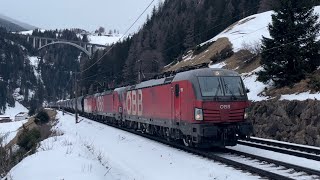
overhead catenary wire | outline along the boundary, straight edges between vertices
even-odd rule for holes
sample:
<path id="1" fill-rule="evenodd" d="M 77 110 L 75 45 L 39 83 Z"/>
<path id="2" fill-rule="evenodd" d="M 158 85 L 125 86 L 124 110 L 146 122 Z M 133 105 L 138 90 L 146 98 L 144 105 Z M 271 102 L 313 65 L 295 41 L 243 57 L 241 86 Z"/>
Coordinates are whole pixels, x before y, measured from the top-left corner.
<path id="1" fill-rule="evenodd" d="M 116 44 L 122 40 L 131 29 L 143 15 L 149 8 L 154 2 L 156 0 L 152 0 L 144 10 L 133 23 L 125 32 L 120 38 L 117 42 L 112 45 L 100 58 L 87 68 L 79 72 L 82 73 L 90 69 L 95 65 L 102 60 L 104 56 L 105 56 L 114 48 Z"/>
<path id="2" fill-rule="evenodd" d="M 156 0 L 152 0 L 149 4 L 145 9 L 134 22 L 126 31 L 120 38 L 117 42 L 112 45 L 100 58 L 91 65 L 85 69 L 80 72 L 81 73 L 82 73 L 89 70 L 90 69 L 95 65 L 102 60 L 104 56 L 105 56 L 114 48 L 117 43 L 121 41 L 130 30 L 141 17 L 148 9 L 153 3 Z M 204 33 L 214 29 L 224 24 L 225 23 L 221 23 L 221 24 L 216 25 L 213 27 L 199 33 L 188 38 L 191 38 L 199 36 Z M 164 52 L 167 51 L 172 48 L 184 42 L 180 42 L 164 50 Z M 252 10 L 260 6 L 258 5 L 254 7 L 249 9 L 249 10 L 242 12 L 245 13 L 250 12 Z M 242 15 L 236 15 L 232 17 L 231 17 L 230 21 L 240 16 Z M 219 18 L 214 18 L 215 20 Z M 224 19 L 228 19 L 226 18 L 221 18 Z M 161 18 L 163 15 L 162 13 L 162 15 Z"/>
<path id="3" fill-rule="evenodd" d="M 100 58 L 88 67 L 80 72 L 81 73 L 85 72 L 92 68 L 95 65 L 102 60 L 104 56 L 105 56 L 114 48 L 117 43 L 121 41 L 121 40 L 130 30 L 141 17 L 153 3 L 156 0 L 152 0 L 144 10 L 134 22 L 126 31 L 117 42 L 112 45 Z M 212 30 L 224 24 L 225 23 L 221 23 L 221 24 L 216 25 L 213 27 L 199 33 L 188 38 L 190 38 L 199 36 L 202 34 L 209 31 L 210 30 Z M 247 13 L 260 6 L 258 5 L 254 7 L 253 7 L 248 10 L 243 12 L 243 13 Z M 167 48 L 164 52 L 182 43 L 184 42 L 179 42 L 171 47 Z M 236 15 L 230 18 L 232 19 L 229 20 L 232 20 L 242 15 Z M 83 78 L 82 80 L 89 79 L 89 78 L 97 76 L 98 75 L 94 75 L 92 76 L 87 78 Z M 219 18 L 213 18 L 216 20 Z M 161 18 L 163 15 L 162 13 L 162 15 Z M 225 19 L 227 18 L 222 18 Z"/>

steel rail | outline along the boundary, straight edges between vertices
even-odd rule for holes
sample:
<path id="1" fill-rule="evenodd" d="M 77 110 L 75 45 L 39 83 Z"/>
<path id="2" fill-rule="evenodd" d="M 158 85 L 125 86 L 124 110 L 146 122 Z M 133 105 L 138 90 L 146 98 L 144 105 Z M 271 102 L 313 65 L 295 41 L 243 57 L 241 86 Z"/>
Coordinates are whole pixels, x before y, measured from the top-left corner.
<path id="1" fill-rule="evenodd" d="M 320 171 L 313 169 L 292 164 L 280 161 L 273 159 L 268 158 L 256 155 L 244 152 L 231 149 L 227 148 L 226 147 L 225 152 L 238 155 L 247 157 L 259 160 L 260 161 L 268 162 L 269 164 L 273 164 L 277 165 L 282 166 L 288 169 L 293 169 L 298 172 L 304 172 L 310 175 L 315 175 L 320 177 Z"/>
<path id="2" fill-rule="evenodd" d="M 274 146 L 289 149 L 295 150 L 308 153 L 312 153 L 318 155 L 320 155 L 320 149 L 312 148 L 310 148 L 293 144 L 289 144 L 278 142 L 271 141 L 259 139 L 251 138 L 244 141 L 247 141 L 257 143 L 264 144 L 272 146 Z"/>
<path id="3" fill-rule="evenodd" d="M 301 152 L 285 149 L 278 147 L 274 147 L 266 145 L 253 143 L 254 142 L 238 141 L 238 145 L 239 144 L 251 147 L 256 147 L 256 148 L 268 150 L 276 152 L 282 153 L 299 157 L 301 157 L 313 160 L 320 161 L 320 156 L 315 155 L 311 154 L 307 154 L 303 152 Z"/>

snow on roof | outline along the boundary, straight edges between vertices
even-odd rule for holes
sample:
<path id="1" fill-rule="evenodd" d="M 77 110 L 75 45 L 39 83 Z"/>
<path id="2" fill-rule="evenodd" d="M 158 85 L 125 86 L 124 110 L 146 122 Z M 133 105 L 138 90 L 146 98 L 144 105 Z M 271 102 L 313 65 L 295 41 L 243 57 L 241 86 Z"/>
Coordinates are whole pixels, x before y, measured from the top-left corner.
<path id="1" fill-rule="evenodd" d="M 28 114 L 25 112 L 21 112 L 19 113 L 14 117 L 22 117 Z"/>
<path id="2" fill-rule="evenodd" d="M 9 118 L 10 118 L 10 116 L 4 115 L 0 115 L 0 119 Z"/>

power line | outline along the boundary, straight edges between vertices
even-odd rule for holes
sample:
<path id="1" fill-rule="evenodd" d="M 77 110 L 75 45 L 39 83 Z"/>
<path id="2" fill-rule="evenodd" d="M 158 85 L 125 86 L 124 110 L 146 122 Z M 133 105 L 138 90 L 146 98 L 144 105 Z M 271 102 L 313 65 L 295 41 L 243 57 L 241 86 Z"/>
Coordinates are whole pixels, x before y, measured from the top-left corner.
<path id="1" fill-rule="evenodd" d="M 144 10 L 133 23 L 126 31 L 117 42 L 113 44 L 110 48 L 111 49 L 106 50 L 108 51 L 106 52 L 95 62 L 87 68 L 84 70 L 79 73 L 82 73 L 90 69 L 91 68 L 100 61 L 101 61 L 103 57 L 109 53 L 121 39 L 125 37 L 125 36 L 131 29 L 142 16 L 148 9 L 153 3 L 156 0 L 152 0 L 149 4 Z"/>
<path id="2" fill-rule="evenodd" d="M 100 61 L 102 60 L 102 58 L 112 50 L 116 44 L 117 43 L 125 36 L 134 25 L 141 17 L 152 4 L 155 1 L 153 0 L 152 0 L 150 4 L 147 7 L 139 16 L 134 22 L 116 43 L 112 45 L 110 49 L 105 53 L 94 63 L 84 70 L 79 73 L 82 73 L 90 69 L 91 68 Z M 222 23 L 215 26 L 197 34 L 198 35 L 194 35 L 191 37 L 187 37 L 190 38 L 200 36 L 202 34 L 209 31 L 210 30 L 214 29 L 224 24 L 225 23 Z M 107 71 L 99 74 L 96 74 L 92 76 L 84 78 L 78 81 L 82 81 L 105 73 L 109 71 Z M 165 50 L 163 51 L 166 51 L 184 42 L 182 42 L 182 41 L 177 44 L 173 45 L 173 46 L 168 48 Z M 258 5 L 248 10 L 243 12 L 244 13 L 249 12 L 254 9 L 260 6 Z M 230 20 L 232 20 L 241 15 L 237 15 L 233 17 L 232 16 Z M 219 18 L 215 18 L 216 21 Z M 163 13 L 161 17 L 162 17 L 164 13 Z M 225 18 L 224 18 L 222 19 L 227 19 Z"/>
<path id="3" fill-rule="evenodd" d="M 106 55 L 115 47 L 116 43 L 118 43 L 130 30 L 134 25 L 141 17 L 147 10 L 152 4 L 155 0 L 152 0 L 150 4 L 147 7 L 139 16 L 135 21 L 122 36 L 119 40 L 110 47 L 107 52 L 102 55 L 99 59 L 87 68 L 80 73 L 82 73 L 88 70 L 98 63 L 98 62 L 102 60 L 102 58 Z M 191 38 L 199 36 L 204 33 L 214 29 L 224 24 L 225 23 L 221 23 L 221 24 L 216 25 L 213 27 L 187 38 Z M 184 42 L 182 41 L 164 50 L 164 52 L 167 51 L 172 48 Z M 249 10 L 242 12 L 245 13 L 250 12 L 252 10 L 260 6 L 258 5 L 254 7 L 249 9 Z M 241 16 L 242 15 L 237 15 L 232 17 L 231 17 L 230 21 L 231 21 L 236 18 Z M 212 20 L 216 20 L 220 18 L 217 18 L 219 17 L 215 18 Z M 163 13 L 161 17 L 165 14 Z M 224 19 L 228 19 L 226 18 L 221 18 Z"/>
<path id="4" fill-rule="evenodd" d="M 242 38 L 249 35 L 250 34 L 251 34 L 264 29 L 268 27 L 269 26 L 263 26 L 263 27 L 251 32 L 239 37 L 235 38 L 229 41 L 234 41 L 234 40 Z M 196 35 L 195 35 L 191 37 L 195 37 L 201 35 L 201 34 L 210 30 L 218 27 L 224 24 L 222 22 L 221 24 L 214 26 L 214 27 L 200 33 Z M 270 49 L 268 50 L 270 50 L 281 47 L 282 46 L 288 45 L 294 43 L 301 41 L 303 40 L 298 40 L 300 41 L 297 41 L 285 44 L 278 47 L 274 47 Z M 81 79 L 83 80 L 88 79 L 92 77 L 98 76 L 98 75 L 106 73 L 106 72 L 98 74 L 85 78 Z M 181 41 L 181 42 L 170 47 L 163 51 L 166 51 L 175 46 L 184 42 L 185 41 Z M 253 8 L 251 8 L 250 10 L 243 12 L 246 13 L 244 12 L 249 12 L 253 9 L 257 7 L 259 6 L 257 6 Z M 237 15 L 233 17 L 232 16 L 231 20 L 239 16 L 241 15 Z M 241 50 L 241 48 L 237 48 L 237 50 Z M 242 57 L 248 56 L 249 55 L 246 55 Z M 100 57 L 100 59 L 98 61 L 102 59 Z M 163 12 L 162 16 L 164 14 Z M 92 67 L 94 65 L 93 63 Z M 106 78 L 106 77 L 107 76 L 103 77 Z M 287 33 L 286 35 L 288 35 Z M 191 38 L 190 36 L 189 38 Z M 226 43 L 225 41 L 224 43 Z"/>

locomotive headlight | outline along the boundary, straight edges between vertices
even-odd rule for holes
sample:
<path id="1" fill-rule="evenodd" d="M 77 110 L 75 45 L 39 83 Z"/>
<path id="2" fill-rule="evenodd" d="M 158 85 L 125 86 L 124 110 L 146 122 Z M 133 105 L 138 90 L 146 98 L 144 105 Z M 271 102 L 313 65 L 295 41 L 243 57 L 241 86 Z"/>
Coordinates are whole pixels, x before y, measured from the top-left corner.
<path id="1" fill-rule="evenodd" d="M 249 109 L 247 108 L 245 108 L 244 117 L 245 121 L 248 117 L 248 113 Z"/>
<path id="2" fill-rule="evenodd" d="M 200 121 L 204 120 L 203 119 L 203 110 L 198 108 L 195 108 L 195 120 Z"/>

